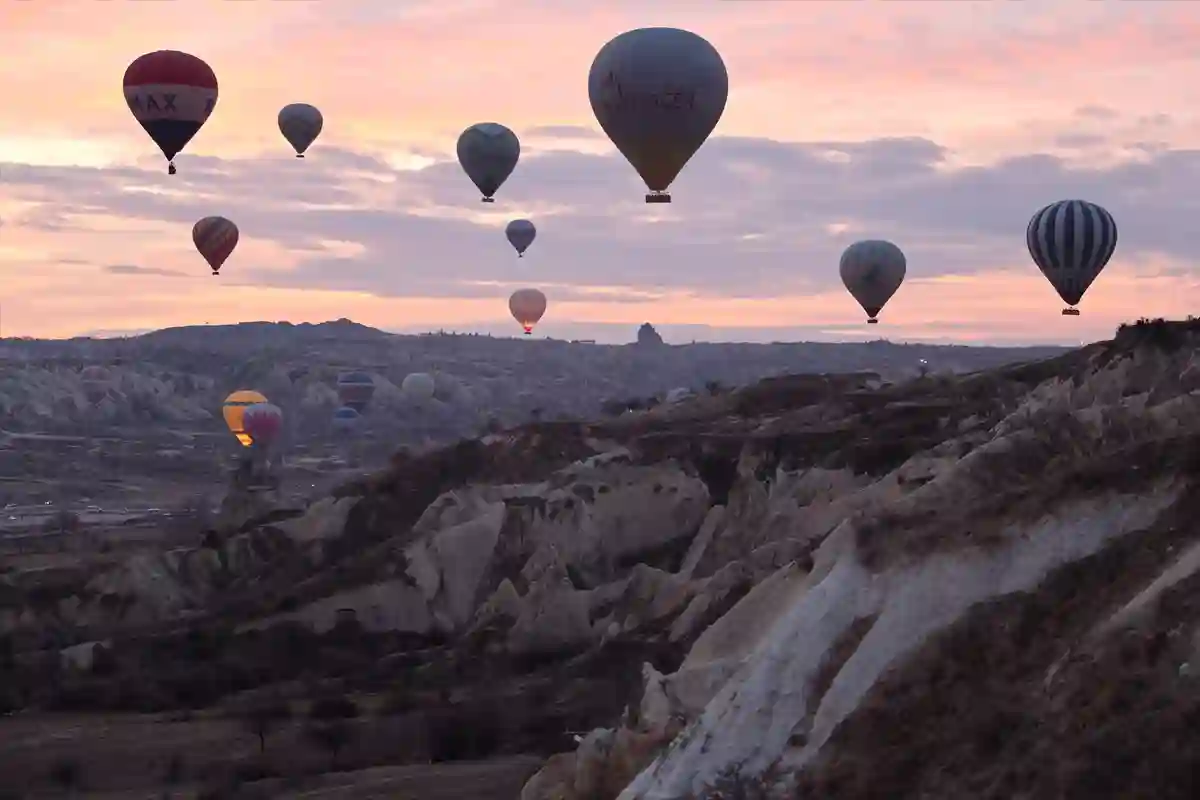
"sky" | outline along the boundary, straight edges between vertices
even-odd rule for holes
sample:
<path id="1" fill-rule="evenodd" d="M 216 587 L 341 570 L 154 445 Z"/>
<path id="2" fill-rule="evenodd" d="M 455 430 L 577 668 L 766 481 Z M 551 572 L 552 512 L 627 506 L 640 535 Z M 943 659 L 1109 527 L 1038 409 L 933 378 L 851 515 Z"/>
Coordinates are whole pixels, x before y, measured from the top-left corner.
<path id="1" fill-rule="evenodd" d="M 6 100 L 0 126 L 0 331 L 5 336 L 110 335 L 176 325 L 261 320 L 320 321 L 344 317 L 392 331 L 452 330 L 520 334 L 507 312 L 507 295 L 523 285 L 542 287 L 551 303 L 538 335 L 624 342 L 647 320 L 670 341 L 863 340 L 1073 344 L 1107 337 L 1122 320 L 1192 313 L 1200 275 L 1193 266 L 1200 238 L 1200 18 L 1192 3 L 1061 0 L 921 2 L 630 0 L 44 0 L 0 3 L 0 81 Z M 673 184 L 671 206 L 645 205 L 643 183 L 600 132 L 587 99 L 587 73 L 598 48 L 625 29 L 659 25 L 686 28 L 709 39 L 730 72 L 730 99 L 718 128 Z M 165 161 L 124 105 L 120 80 L 130 60 L 157 49 L 182 49 L 208 61 L 221 83 L 216 111 L 166 175 Z M 1071 319 L 1024 249 L 1028 218 L 1044 204 L 1072 196 L 1100 203 L 1115 216 L 1121 233 L 1117 252 Z M 836 269 L 841 250 L 861 238 L 890 238 L 906 252 L 909 277 L 873 326 L 842 287 Z M 483 120 L 505 123 L 522 139 L 522 161 L 488 208 L 454 159 L 458 133 Z M 191 225 L 211 213 L 237 222 L 242 240 L 217 279 L 192 247 Z M 305 160 L 297 160 L 276 127 L 278 109 L 295 101 L 320 107 L 326 128 Z M 502 235 L 508 219 L 534 219 L 540 235 L 520 260 Z"/>

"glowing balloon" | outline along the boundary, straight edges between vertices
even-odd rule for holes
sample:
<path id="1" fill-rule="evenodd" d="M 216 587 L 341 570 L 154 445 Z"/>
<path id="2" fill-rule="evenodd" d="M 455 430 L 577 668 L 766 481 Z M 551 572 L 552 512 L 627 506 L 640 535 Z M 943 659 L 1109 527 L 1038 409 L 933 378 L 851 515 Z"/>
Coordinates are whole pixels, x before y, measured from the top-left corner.
<path id="1" fill-rule="evenodd" d="M 278 125 L 282 134 L 295 150 L 298 158 L 303 158 L 305 152 L 320 134 L 323 128 L 323 116 L 316 107 L 303 103 L 296 103 L 285 106 L 278 114 Z"/>
<path id="2" fill-rule="evenodd" d="M 526 335 L 531 335 L 533 329 L 543 316 L 547 308 L 547 300 L 545 295 L 537 289 L 526 288 L 515 291 L 509 299 L 509 306 L 511 314 L 522 326 Z"/>
<path id="3" fill-rule="evenodd" d="M 495 123 L 479 123 L 467 128 L 460 136 L 457 143 L 457 156 L 463 169 L 483 195 L 482 202 L 489 203 L 494 202 L 493 196 L 514 170 L 520 155 L 520 144 L 518 138 L 508 127 Z"/>
<path id="4" fill-rule="evenodd" d="M 123 82 L 125 99 L 135 118 L 160 148 L 169 163 L 168 174 L 176 174 L 174 158 L 198 132 L 214 110 L 218 95 L 217 79 L 211 67 L 201 59 L 183 52 L 164 50 L 146 54 L 134 60 L 126 70 Z"/>
<path id="5" fill-rule="evenodd" d="M 230 394 L 223 403 L 222 412 L 223 417 L 230 431 L 244 447 L 249 447 L 252 443 L 252 438 L 247 434 L 244 424 L 244 416 L 247 408 L 261 403 L 268 403 L 267 398 L 261 393 L 251 390 L 239 390 Z"/>
<path id="6" fill-rule="evenodd" d="M 1062 315 L 1079 316 L 1077 305 L 1086 291 L 1108 263 L 1116 249 L 1118 238 L 1117 226 L 1110 213 L 1098 205 L 1082 200 L 1063 200 L 1046 206 L 1035 214 L 1028 225 L 1026 235 L 1027 246 L 1033 260 L 1068 306 Z"/>
<path id="7" fill-rule="evenodd" d="M 841 279 L 848 290 L 868 314 L 868 324 L 878 323 L 877 315 L 902 284 L 906 273 L 906 260 L 902 251 L 891 242 L 879 240 L 864 240 L 851 245 L 842 255 L 839 267 Z"/>
<path id="8" fill-rule="evenodd" d="M 670 203 L 667 189 L 716 127 L 724 111 L 729 91 L 729 78 L 722 58 L 707 40 L 691 32 L 673 28 L 643 28 L 626 32 L 609 41 L 595 57 L 588 79 L 589 98 L 596 117 L 605 133 L 641 176 L 651 192 L 646 197 L 646 203 Z"/>
<path id="9" fill-rule="evenodd" d="M 239 240 L 239 231 L 236 225 L 228 219 L 218 216 L 210 216 L 200 220 L 194 225 L 192 234 L 194 245 L 209 265 L 214 276 L 219 274 L 220 269 L 236 247 Z"/>

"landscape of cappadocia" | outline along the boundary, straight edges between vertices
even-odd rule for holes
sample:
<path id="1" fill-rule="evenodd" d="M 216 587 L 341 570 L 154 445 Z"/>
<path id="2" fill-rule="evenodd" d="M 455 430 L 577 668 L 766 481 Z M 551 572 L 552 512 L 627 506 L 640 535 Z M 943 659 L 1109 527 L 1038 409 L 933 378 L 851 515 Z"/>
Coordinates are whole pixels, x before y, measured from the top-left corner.
<path id="1" fill-rule="evenodd" d="M 13 0 L 0 6 L 0 274 L 0 798 L 394 798 L 422 800 L 1078 800 L 1195 798 L 1200 770 L 1200 324 L 1193 315 L 1200 247 L 1200 6 L 1186 2 L 790 2 L 447 0 Z"/>

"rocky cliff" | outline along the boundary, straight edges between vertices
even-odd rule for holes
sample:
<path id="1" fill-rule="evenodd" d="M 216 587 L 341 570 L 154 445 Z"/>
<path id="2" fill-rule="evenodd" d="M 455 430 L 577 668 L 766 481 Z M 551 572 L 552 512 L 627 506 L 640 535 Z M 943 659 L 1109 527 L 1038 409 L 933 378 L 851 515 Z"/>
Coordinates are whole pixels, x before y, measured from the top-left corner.
<path id="1" fill-rule="evenodd" d="M 490 745 L 473 740 L 467 756 L 540 751 L 550 758 L 525 787 L 522 800 L 784 797 L 894 797 L 1183 797 L 1195 756 L 1191 721 L 1200 710 L 1196 500 L 1200 435 L 1200 335 L 1188 324 L 1127 327 L 1116 339 L 1046 360 L 964 375 L 886 382 L 873 374 L 791 376 L 597 423 L 541 423 L 423 453 L 399 453 L 388 468 L 300 509 L 281 511 L 205 544 L 123 558 L 75 579 L 60 576 L 55 603 L 18 607 L 37 575 L 6 575 L 10 611 L 0 619 L 11 633 L 57 630 L 67 677 L 53 690 L 31 686 L 25 701 L 53 705 L 68 688 L 108 686 L 113 674 L 175 675 L 177 656 L 145 656 L 149 642 L 206 640 L 207 663 L 237 657 L 240 671 L 203 701 L 217 704 L 255 687 L 319 678 L 364 697 L 404 695 L 403 708 L 455 714 L 461 728 L 490 731 Z M 264 661 L 298 636 L 309 643 L 299 664 Z M 27 637 L 23 660 L 37 658 L 37 637 Z M 161 679 L 159 693 L 180 692 L 177 678 Z M 176 701 L 158 695 L 140 701 L 164 709 Z M 111 663 L 97 677 L 94 653 Z"/>

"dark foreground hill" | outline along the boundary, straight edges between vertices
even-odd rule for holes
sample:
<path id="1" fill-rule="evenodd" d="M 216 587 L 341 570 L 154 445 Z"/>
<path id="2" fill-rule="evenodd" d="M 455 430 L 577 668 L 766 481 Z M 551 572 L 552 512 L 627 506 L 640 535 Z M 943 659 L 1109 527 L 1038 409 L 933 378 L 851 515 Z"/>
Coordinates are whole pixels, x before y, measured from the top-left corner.
<path id="1" fill-rule="evenodd" d="M 1200 336 L 1189 324 L 1127 327 L 1113 340 L 1051 358 L 963 375 L 933 375 L 889 384 L 869 375 L 791 375 L 608 420 L 534 423 L 422 453 L 400 452 L 385 470 L 345 484 L 304 508 L 276 510 L 242 526 L 166 547 L 94 530 L 88 546 L 8 556 L 0 590 L 2 701 L 18 715 L 0 725 L 0 770 L 20 792 L 78 779 L 90 790 L 144 796 L 169 782 L 211 796 L 439 796 L 560 799 L 732 797 L 838 798 L 1191 797 L 1197 750 L 1200 534 L 1196 521 L 1200 433 Z"/>

